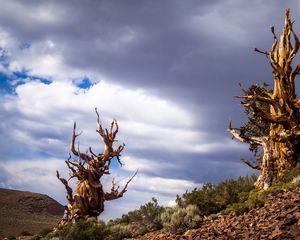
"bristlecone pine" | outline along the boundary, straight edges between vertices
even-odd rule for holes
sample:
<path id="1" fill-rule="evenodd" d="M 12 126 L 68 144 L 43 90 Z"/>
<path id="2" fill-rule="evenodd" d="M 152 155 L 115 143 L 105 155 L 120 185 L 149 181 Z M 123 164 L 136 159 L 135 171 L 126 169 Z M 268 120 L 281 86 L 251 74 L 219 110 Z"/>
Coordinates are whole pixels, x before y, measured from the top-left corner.
<path id="1" fill-rule="evenodd" d="M 261 158 L 255 164 L 243 159 L 241 160 L 251 167 L 261 171 L 255 186 L 260 189 L 265 189 L 280 179 L 280 178 L 286 170 L 295 167 L 299 161 L 300 147 L 300 139 L 299 114 L 300 100 L 296 98 L 295 87 L 295 77 L 300 74 L 300 63 L 293 69 L 292 63 L 299 49 L 299 40 L 293 29 L 293 22 L 290 17 L 290 11 L 286 9 L 285 24 L 278 40 L 275 34 L 274 27 L 270 27 L 274 38 L 273 44 L 269 52 L 264 52 L 255 48 L 254 50 L 265 55 L 268 59 L 273 70 L 274 82 L 274 90 L 268 90 L 266 85 L 261 86 L 253 85 L 247 90 L 242 88 L 244 96 L 238 97 L 243 99 L 241 103 L 245 108 L 247 113 L 251 116 L 252 126 L 246 124 L 239 129 L 231 127 L 231 122 L 228 128 L 233 137 L 243 142 L 247 142 L 254 148 L 260 145 L 262 152 Z"/>
<path id="2" fill-rule="evenodd" d="M 97 127 L 96 131 L 104 141 L 104 152 L 97 154 L 94 153 L 91 148 L 85 153 L 80 152 L 79 147 L 75 148 L 75 144 L 76 138 L 81 134 L 76 134 L 76 121 L 74 124 L 72 139 L 70 147 L 70 156 L 66 162 L 67 165 L 70 171 L 70 176 L 69 180 L 74 177 L 77 178 L 76 188 L 74 194 L 66 179 L 60 177 L 58 170 L 57 173 L 57 177 L 65 186 L 67 193 L 66 197 L 68 201 L 68 208 L 70 212 L 70 222 L 74 219 L 86 219 L 90 217 L 98 217 L 104 210 L 104 202 L 120 198 L 127 190 L 129 182 L 133 179 L 137 172 L 127 181 L 124 188 L 119 191 L 119 187 L 116 187 L 114 180 L 112 182 L 111 192 L 104 192 L 103 187 L 100 181 L 101 177 L 105 174 L 110 174 L 110 165 L 113 160 L 116 160 L 122 166 L 120 159 L 120 155 L 123 150 L 125 145 L 121 145 L 114 149 L 113 145 L 116 140 L 116 136 L 118 132 L 118 125 L 116 120 L 112 121 L 109 129 L 104 129 L 102 127 L 97 109 L 95 109 L 97 117 Z M 72 159 L 72 155 L 77 157 L 77 161 Z"/>

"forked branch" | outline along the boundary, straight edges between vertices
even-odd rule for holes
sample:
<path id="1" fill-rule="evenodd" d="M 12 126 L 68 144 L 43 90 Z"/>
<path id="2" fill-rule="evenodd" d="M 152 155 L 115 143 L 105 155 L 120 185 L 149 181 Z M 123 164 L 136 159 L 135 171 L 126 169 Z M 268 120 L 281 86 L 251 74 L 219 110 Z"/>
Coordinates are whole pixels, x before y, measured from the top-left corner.
<path id="1" fill-rule="evenodd" d="M 126 183 L 123 189 L 119 192 L 119 188 L 121 187 L 117 186 L 119 187 L 116 187 L 114 179 L 112 181 L 112 185 L 111 192 L 105 193 L 105 200 L 112 200 L 117 199 L 123 196 L 123 195 L 127 190 L 127 188 L 129 184 L 136 175 L 137 175 L 138 171 L 138 169 L 134 174 Z"/>
<path id="2" fill-rule="evenodd" d="M 119 130 L 118 124 L 116 118 L 112 121 L 109 129 L 103 129 L 100 119 L 99 113 L 98 112 L 96 107 L 95 110 L 97 117 L 97 128 L 96 130 L 102 138 L 104 142 L 105 145 L 103 154 L 101 155 L 102 161 L 106 163 L 109 167 L 112 158 L 116 157 L 116 158 L 121 166 L 123 165 L 120 160 L 120 155 L 124 148 L 125 144 L 119 145 L 117 149 L 113 150 L 113 145 L 117 140 L 115 139 L 117 134 Z"/>

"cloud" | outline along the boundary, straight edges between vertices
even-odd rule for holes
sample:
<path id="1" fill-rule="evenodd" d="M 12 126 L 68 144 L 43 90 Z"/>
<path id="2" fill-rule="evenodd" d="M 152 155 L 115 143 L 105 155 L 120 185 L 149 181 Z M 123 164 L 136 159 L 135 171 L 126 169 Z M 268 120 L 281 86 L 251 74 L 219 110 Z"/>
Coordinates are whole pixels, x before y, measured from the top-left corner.
<path id="1" fill-rule="evenodd" d="M 56 145 L 55 141 L 61 141 L 67 139 L 64 135 L 71 127 L 74 120 L 79 122 L 79 127 L 85 131 L 86 135 L 95 135 L 91 139 L 95 140 L 97 135 L 93 132 L 95 128 L 95 116 L 93 112 L 94 107 L 99 107 L 102 120 L 107 125 L 110 118 L 116 117 L 121 123 L 123 131 L 125 135 L 133 135 L 131 138 L 135 139 L 139 134 L 148 139 L 159 133 L 154 132 L 149 132 L 146 128 L 153 128 L 157 130 L 163 130 L 164 125 L 169 124 L 175 133 L 178 130 L 182 132 L 192 125 L 192 120 L 188 113 L 169 102 L 149 95 L 141 90 L 131 90 L 120 86 L 107 84 L 103 81 L 93 86 L 87 90 L 82 90 L 71 83 L 63 82 L 54 82 L 50 84 L 45 84 L 38 81 L 29 81 L 16 88 L 16 96 L 10 96 L 8 95 L 3 97 L 2 112 L 14 119 L 14 121 L 5 120 L 2 127 L 7 129 L 9 128 L 17 140 L 26 143 L 30 146 L 42 147 L 47 141 L 47 146 Z M 179 122 L 172 122 L 176 118 Z"/>
<path id="2" fill-rule="evenodd" d="M 58 181 L 55 176 L 55 171 L 64 169 L 64 163 L 63 159 L 46 158 L 48 159 L 34 159 L 26 160 L 22 159 L 0 162 L 0 169 L 2 177 L 0 184 L 3 187 L 16 189 L 23 190 L 28 190 L 40 193 L 47 194 L 58 200 L 62 203 L 62 197 L 65 196 L 63 186 L 60 186 Z M 3 172 L 7 174 L 3 176 Z"/>
<path id="3" fill-rule="evenodd" d="M 272 36 L 267 30 L 269 25 L 281 26 L 285 7 L 290 6 L 296 22 L 295 27 L 299 25 L 298 4 L 294 1 L 275 2 L 271 0 L 239 1 L 162 1 L 134 1 L 130 4 L 119 1 L 89 1 L 88 5 L 80 1 L 45 1 L 29 0 L 25 2 L 16 0 L 0 2 L 0 77 L 3 82 L 0 97 L 0 148 L 3 163 L 9 161 L 9 165 L 28 160 L 28 171 L 43 177 L 46 170 L 39 170 L 40 159 L 51 168 L 56 160 L 65 159 L 68 154 L 73 121 L 77 122 L 78 131 L 84 131 L 79 138 L 80 146 L 84 150 L 91 145 L 96 153 L 102 151 L 102 144 L 95 131 L 95 119 L 94 108 L 98 107 L 103 125 L 107 126 L 114 117 L 119 121 L 119 143 L 127 143 L 123 155 L 124 169 L 120 170 L 114 165 L 118 177 L 129 175 L 140 167 L 140 183 L 133 183 L 132 195 L 128 195 L 116 206 L 108 204 L 108 208 L 116 215 L 125 209 L 136 208 L 143 202 L 149 201 L 156 191 L 147 188 L 147 179 L 157 184 L 162 181 L 163 185 L 159 190 L 158 194 L 164 204 L 171 201 L 170 184 L 178 185 L 177 191 L 208 181 L 216 182 L 251 172 L 237 160 L 248 153 L 247 146 L 230 140 L 229 134 L 225 132 L 230 115 L 237 125 L 245 120 L 243 110 L 232 96 L 239 94 L 238 82 L 242 82 L 245 86 L 266 81 L 270 83 L 273 78 L 267 60 L 251 53 L 253 46 L 267 49 L 271 46 Z M 3 174 L 2 186 L 22 187 L 37 190 L 42 189 L 31 184 L 34 179 L 29 176 L 25 186 L 20 180 L 10 183 L 4 180 L 16 175 L 27 176 L 26 165 L 18 165 L 22 172 L 3 166 L 0 170 Z M 49 184 L 53 180 L 45 179 Z M 150 182 L 149 187 L 155 187 Z"/>
<path id="4" fill-rule="evenodd" d="M 179 167 L 169 162 L 164 162 L 158 161 L 155 159 L 148 159 L 131 156 L 125 156 L 123 157 L 124 167 L 123 165 L 124 170 L 127 170 L 132 172 L 137 170 L 138 168 L 141 172 L 152 173 L 156 171 L 158 172 L 166 170 L 170 170 L 178 168 Z"/>
<path id="5" fill-rule="evenodd" d="M 259 1 L 253 1 L 245 6 L 244 2 L 237 2 L 232 0 L 228 0 L 219 4 L 215 4 L 210 10 L 204 13 L 203 12 L 190 16 L 185 24 L 187 26 L 200 37 L 205 36 L 217 43 L 224 42 L 220 45 L 215 46 L 223 50 L 227 48 L 225 45 L 237 45 L 247 46 L 248 42 L 253 40 L 253 30 L 258 32 L 258 27 L 256 30 L 253 28 L 270 14 L 275 7 L 273 6 L 261 4 L 260 8 L 256 7 Z"/>
<path id="6" fill-rule="evenodd" d="M 134 189 L 147 191 L 149 192 L 162 194 L 174 196 L 174 197 L 179 193 L 183 193 L 187 190 L 190 190 L 197 187 L 200 187 L 201 185 L 188 180 L 172 179 L 165 178 L 161 177 L 154 177 L 148 176 L 138 175 L 135 180 L 132 184 L 132 188 Z"/>
<path id="7" fill-rule="evenodd" d="M 242 145 L 235 142 L 224 139 L 209 141 L 207 136 L 211 134 L 207 132 L 195 131 L 193 127 L 195 120 L 191 114 L 172 103 L 160 98 L 153 96 L 142 90 L 128 89 L 122 86 L 112 84 L 102 81 L 85 90 L 77 87 L 72 83 L 56 81 L 48 85 L 36 80 L 30 80 L 23 84 L 16 87 L 16 96 L 7 95 L 3 97 L 2 113 L 7 116 L 1 126 L 4 134 L 9 134 L 12 141 L 26 146 L 37 151 L 43 151 L 53 155 L 66 153 L 73 121 L 77 121 L 79 129 L 85 131 L 79 139 L 84 149 L 99 142 L 95 129 L 95 116 L 93 112 L 94 107 L 99 107 L 103 124 L 108 125 L 111 118 L 119 119 L 120 129 L 120 139 L 126 143 L 130 152 L 150 149 L 154 151 L 162 150 L 168 152 L 194 153 L 205 154 L 239 149 L 243 149 Z"/>
<path id="8" fill-rule="evenodd" d="M 88 89 L 81 89 L 71 82 L 55 81 L 49 84 L 36 80 L 27 80 L 24 84 L 16 86 L 16 95 L 4 95 L 0 112 L 5 116 L 1 124 L 1 143 L 2 151 L 11 151 L 6 153 L 6 158 L 12 158 L 9 162 L 1 165 L 10 176 L 2 185 L 9 184 L 7 186 L 41 192 L 44 191 L 53 197 L 63 202 L 64 189 L 58 187 L 54 173 L 57 166 L 63 174 L 66 170 L 63 160 L 67 157 L 73 121 L 77 121 L 78 131 L 84 130 L 79 139 L 81 149 L 85 149 L 89 146 L 93 147 L 94 151 L 101 151 L 102 147 L 95 130 L 95 116 L 92 109 L 98 105 L 100 110 L 102 122 L 106 127 L 114 116 L 119 120 L 120 131 L 119 140 L 127 144 L 123 154 L 124 169 L 113 167 L 114 176 L 121 180 L 119 185 L 124 186 L 126 180 L 138 167 L 140 173 L 134 180 L 131 185 L 132 194 L 137 194 L 142 197 L 129 199 L 132 203 L 127 203 L 128 199 L 120 203 L 120 210 L 115 209 L 103 216 L 104 219 L 120 216 L 121 213 L 131 210 L 130 207 L 138 208 L 140 204 L 149 201 L 153 195 L 160 199 L 160 203 L 166 205 L 171 204 L 175 198 L 176 194 L 181 194 L 188 189 L 201 186 L 199 182 L 190 179 L 186 180 L 186 173 L 191 170 L 191 164 L 186 159 L 183 164 L 182 160 L 188 154 L 197 154 L 189 159 L 194 161 L 192 169 L 195 169 L 200 161 L 199 154 L 210 154 L 223 153 L 232 150 L 242 150 L 239 144 L 225 140 L 207 142 L 206 137 L 208 133 L 193 130 L 195 120 L 192 115 L 169 101 L 151 95 L 144 90 L 136 89 L 131 89 L 101 81 L 95 84 Z M 16 158 L 14 149 L 18 149 L 20 153 L 25 152 L 24 156 L 19 159 Z M 159 157 L 149 158 L 147 152 L 157 152 Z M 110 186 L 111 178 L 104 179 L 105 186 Z M 40 155 L 43 160 L 36 160 L 36 155 Z M 42 183 L 35 186 L 38 178 Z M 24 157 L 34 159 L 24 161 Z M 140 156 L 139 152 L 143 152 L 144 157 Z M 52 159 L 59 155 L 60 159 Z M 9 145 L 5 144 L 9 139 Z M 42 155 L 48 155 L 47 159 Z M 50 188 L 45 187 L 49 184 Z"/>

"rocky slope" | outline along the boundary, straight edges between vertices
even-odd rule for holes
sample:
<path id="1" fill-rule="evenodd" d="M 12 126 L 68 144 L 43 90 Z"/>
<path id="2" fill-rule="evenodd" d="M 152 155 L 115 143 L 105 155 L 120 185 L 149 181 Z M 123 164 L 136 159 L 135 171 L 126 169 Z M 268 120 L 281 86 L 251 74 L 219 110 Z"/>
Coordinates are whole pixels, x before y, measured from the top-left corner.
<path id="1" fill-rule="evenodd" d="M 27 231 L 32 233 L 36 233 L 43 229 L 48 228 L 53 228 L 57 223 L 60 219 L 64 211 L 63 206 L 48 196 L 46 195 L 36 193 L 13 190 L 6 189 L 0 188 L 0 239 L 7 236 L 13 236 L 20 235 L 22 231 Z"/>
<path id="2" fill-rule="evenodd" d="M 264 207 L 255 209 L 240 215 L 232 214 L 221 216 L 213 220 L 204 220 L 201 224 L 198 229 L 190 230 L 181 235 L 171 234 L 156 232 L 149 233 L 136 239 L 142 240 L 151 240 L 186 239 L 190 240 L 205 239 L 279 239 L 300 239 L 300 187 L 292 191 L 281 190 L 270 195 Z"/>

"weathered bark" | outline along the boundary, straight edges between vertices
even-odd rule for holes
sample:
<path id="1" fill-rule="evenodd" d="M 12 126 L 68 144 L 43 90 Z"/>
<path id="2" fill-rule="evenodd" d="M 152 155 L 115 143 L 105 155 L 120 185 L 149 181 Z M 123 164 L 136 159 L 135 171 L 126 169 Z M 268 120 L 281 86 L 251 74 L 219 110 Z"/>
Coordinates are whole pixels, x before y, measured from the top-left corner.
<path id="1" fill-rule="evenodd" d="M 129 182 L 133 179 L 137 172 L 128 180 L 123 189 L 119 191 L 119 187 L 116 187 L 113 179 L 111 192 L 104 192 L 100 179 L 104 175 L 109 173 L 111 161 L 116 160 L 121 165 L 120 157 L 125 145 L 124 144 L 119 146 L 115 149 L 113 145 L 116 140 L 116 136 L 118 132 L 118 125 L 116 120 L 113 120 L 109 129 L 103 129 L 102 127 L 97 109 L 95 109 L 97 117 L 97 127 L 96 132 L 98 132 L 104 143 L 104 151 L 99 154 L 95 154 L 90 147 L 86 153 L 81 153 L 78 145 L 77 149 L 75 146 L 76 138 L 81 134 L 76 134 L 76 123 L 74 123 L 72 139 L 70 147 L 70 156 L 66 162 L 67 165 L 70 171 L 70 178 L 68 180 L 61 178 L 57 170 L 57 177 L 65 186 L 67 193 L 68 206 L 70 213 L 70 221 L 80 218 L 85 219 L 89 217 L 98 217 L 104 210 L 104 202 L 107 201 L 117 199 L 123 196 L 127 189 Z M 73 178 L 73 177 L 77 177 L 76 189 L 73 197 L 72 188 L 68 185 L 68 181 Z M 72 160 L 72 155 L 78 158 L 76 160 Z"/>
<path id="2" fill-rule="evenodd" d="M 297 36 L 293 30 L 293 23 L 290 18 L 290 11 L 286 10 L 285 23 L 278 42 L 277 38 L 274 31 L 274 27 L 270 27 L 274 38 L 274 41 L 270 51 L 266 53 L 255 48 L 254 50 L 267 56 L 273 70 L 274 80 L 274 87 L 271 93 L 265 90 L 264 87 L 252 87 L 248 90 L 242 89 L 245 95 L 238 98 L 243 98 L 242 104 L 252 110 L 252 115 L 257 117 L 268 123 L 268 133 L 264 136 L 245 136 L 242 130 L 234 128 L 230 125 L 229 130 L 234 137 L 244 142 L 260 145 L 263 151 L 263 154 L 260 166 L 259 165 L 260 174 L 256 183 L 256 187 L 262 189 L 266 189 L 275 182 L 279 180 L 286 170 L 295 167 L 299 160 L 300 147 L 299 114 L 300 100 L 296 99 L 295 86 L 295 78 L 300 72 L 300 63 L 293 71 L 292 62 L 299 49 L 300 44 Z M 268 110 L 261 108 L 262 104 L 267 107 Z M 248 161 L 244 161 L 248 166 L 252 166 Z"/>

